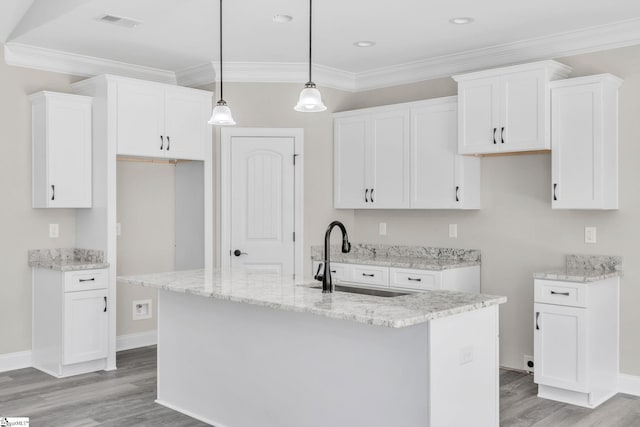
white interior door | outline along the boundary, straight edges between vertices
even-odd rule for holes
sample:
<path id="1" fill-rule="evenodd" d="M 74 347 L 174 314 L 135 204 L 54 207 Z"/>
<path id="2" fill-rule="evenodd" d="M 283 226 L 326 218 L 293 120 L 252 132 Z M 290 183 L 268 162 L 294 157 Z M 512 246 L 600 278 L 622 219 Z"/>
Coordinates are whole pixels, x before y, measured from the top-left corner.
<path id="1" fill-rule="evenodd" d="M 294 165 L 295 141 L 294 137 L 244 137 L 238 136 L 231 138 L 231 166 L 230 175 L 231 179 L 230 198 L 231 202 L 230 219 L 231 227 L 230 254 L 232 267 L 242 266 L 257 271 L 268 271 L 283 274 L 294 274 L 295 258 L 294 232 L 295 228 L 295 169 Z"/>

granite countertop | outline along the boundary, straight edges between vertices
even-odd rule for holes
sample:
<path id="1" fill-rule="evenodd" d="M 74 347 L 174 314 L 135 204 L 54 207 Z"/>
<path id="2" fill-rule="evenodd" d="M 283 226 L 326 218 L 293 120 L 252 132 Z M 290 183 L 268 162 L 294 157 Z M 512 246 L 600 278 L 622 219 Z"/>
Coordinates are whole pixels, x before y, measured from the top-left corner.
<path id="1" fill-rule="evenodd" d="M 389 298 L 341 292 L 322 294 L 321 290 L 309 287 L 318 283 L 311 279 L 296 280 L 271 273 L 253 273 L 245 270 L 223 271 L 193 270 L 123 277 L 117 277 L 118 282 L 201 296 L 298 312 L 305 312 L 337 319 L 354 321 L 371 325 L 399 328 L 411 326 L 432 320 L 507 302 L 506 297 L 464 293 L 444 290 L 429 291 Z"/>
<path id="2" fill-rule="evenodd" d="M 95 250 L 72 248 L 56 248 L 54 249 L 41 249 L 29 250 L 28 255 L 28 264 L 30 267 L 50 269 L 61 271 L 73 271 L 82 270 L 101 269 L 108 268 L 109 264 L 104 261 L 104 251 Z"/>
<path id="3" fill-rule="evenodd" d="M 351 252 L 345 254 L 341 252 L 339 245 L 331 245 L 331 261 L 338 263 L 373 265 L 387 267 L 432 270 L 442 270 L 481 265 L 480 250 L 475 250 L 413 246 L 362 244 L 353 244 Z M 315 261 L 324 261 L 324 247 L 315 245 L 311 250 L 311 258 Z"/>
<path id="4" fill-rule="evenodd" d="M 559 269 L 536 273 L 532 274 L 535 279 L 551 280 L 572 282 L 585 283 L 594 282 L 616 277 L 620 277 L 624 274 L 621 269 L 622 261 L 622 257 L 616 256 L 586 255 L 573 255 L 566 255 L 565 266 Z"/>

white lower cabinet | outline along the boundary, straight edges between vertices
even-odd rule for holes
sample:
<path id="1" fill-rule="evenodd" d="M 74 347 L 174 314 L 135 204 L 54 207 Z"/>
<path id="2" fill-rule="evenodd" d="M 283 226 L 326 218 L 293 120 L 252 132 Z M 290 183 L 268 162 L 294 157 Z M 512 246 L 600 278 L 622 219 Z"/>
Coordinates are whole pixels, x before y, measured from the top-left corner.
<path id="1" fill-rule="evenodd" d="M 110 310 L 108 296 L 107 270 L 59 271 L 45 269 L 33 268 L 33 329 L 32 358 L 34 367 L 57 377 L 63 377 L 105 369 L 108 352 L 108 321 Z"/>
<path id="2" fill-rule="evenodd" d="M 538 396 L 567 403 L 593 408 L 617 393 L 619 342 L 619 278 L 613 278 L 590 283 L 576 283 L 545 280 L 535 280 L 534 326 L 534 381 L 539 385 Z"/>
<path id="3" fill-rule="evenodd" d="M 330 263 L 332 277 L 334 281 L 346 283 L 353 286 L 385 288 L 415 292 L 433 290 L 451 290 L 463 292 L 480 293 L 480 266 L 471 266 L 441 270 L 411 269 L 359 264 L 337 263 Z M 314 274 L 324 265 L 321 261 L 313 261 L 312 270 Z"/>

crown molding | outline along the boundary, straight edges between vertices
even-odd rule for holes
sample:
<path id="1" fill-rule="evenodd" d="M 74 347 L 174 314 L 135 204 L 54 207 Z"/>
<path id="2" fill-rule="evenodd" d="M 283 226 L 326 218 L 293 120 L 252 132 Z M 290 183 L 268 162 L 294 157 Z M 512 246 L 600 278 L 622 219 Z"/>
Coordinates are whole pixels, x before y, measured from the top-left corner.
<path id="1" fill-rule="evenodd" d="M 224 82 L 287 83 L 305 83 L 307 79 L 308 63 L 281 63 L 259 62 L 224 62 Z M 356 86 L 356 74 L 320 65 L 313 65 L 313 80 L 320 86 L 338 89 L 353 92 Z M 219 66 L 215 61 L 187 68 L 176 72 L 176 76 L 178 84 L 191 87 L 200 86 L 218 81 L 219 71 Z"/>
<path id="2" fill-rule="evenodd" d="M 8 43 L 4 45 L 4 61 L 9 65 L 29 68 L 77 76 L 90 77 L 102 74 L 114 74 L 134 78 L 149 80 L 163 83 L 176 84 L 175 72 L 142 66 L 55 50 L 16 43 Z"/>
<path id="3" fill-rule="evenodd" d="M 629 20 L 521 41 L 431 58 L 424 60 L 363 72 L 356 74 L 356 91 L 361 91 L 446 77 L 454 74 L 480 70 L 494 67 L 552 58 L 558 58 L 640 44 L 640 17 Z"/>
<path id="4" fill-rule="evenodd" d="M 469 51 L 430 58 L 424 60 L 356 73 L 319 65 L 313 67 L 314 81 L 320 86 L 333 88 L 351 92 L 356 92 L 452 76 L 456 74 L 544 59 L 557 58 L 640 44 L 640 17 L 629 20 Z M 213 83 L 219 71 L 216 63 L 210 62 L 193 66 L 176 72 L 146 67 L 15 43 L 7 43 L 5 47 L 5 62 L 12 65 L 87 77 L 103 74 L 112 74 L 192 87 Z M 225 82 L 291 83 L 305 83 L 308 70 L 306 63 L 227 62 L 224 71 Z"/>

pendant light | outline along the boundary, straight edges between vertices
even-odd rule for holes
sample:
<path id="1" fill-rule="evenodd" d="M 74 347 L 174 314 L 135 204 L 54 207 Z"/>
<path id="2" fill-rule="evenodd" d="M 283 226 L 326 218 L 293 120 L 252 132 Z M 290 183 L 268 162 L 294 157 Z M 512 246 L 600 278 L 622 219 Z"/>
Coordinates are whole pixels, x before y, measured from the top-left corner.
<path id="1" fill-rule="evenodd" d="M 235 125 L 236 123 L 232 116 L 231 111 L 223 97 L 223 80 L 222 57 L 222 0 L 220 0 L 220 52 L 220 65 L 219 69 L 220 73 L 220 98 L 214 109 L 211 117 L 208 122 L 209 124 L 218 126 Z"/>
<path id="2" fill-rule="evenodd" d="M 305 84 L 305 88 L 301 91 L 298 102 L 294 109 L 300 112 L 318 112 L 325 111 L 326 107 L 322 100 L 320 92 L 316 87 L 312 80 L 312 0 L 309 0 L 309 81 Z"/>

